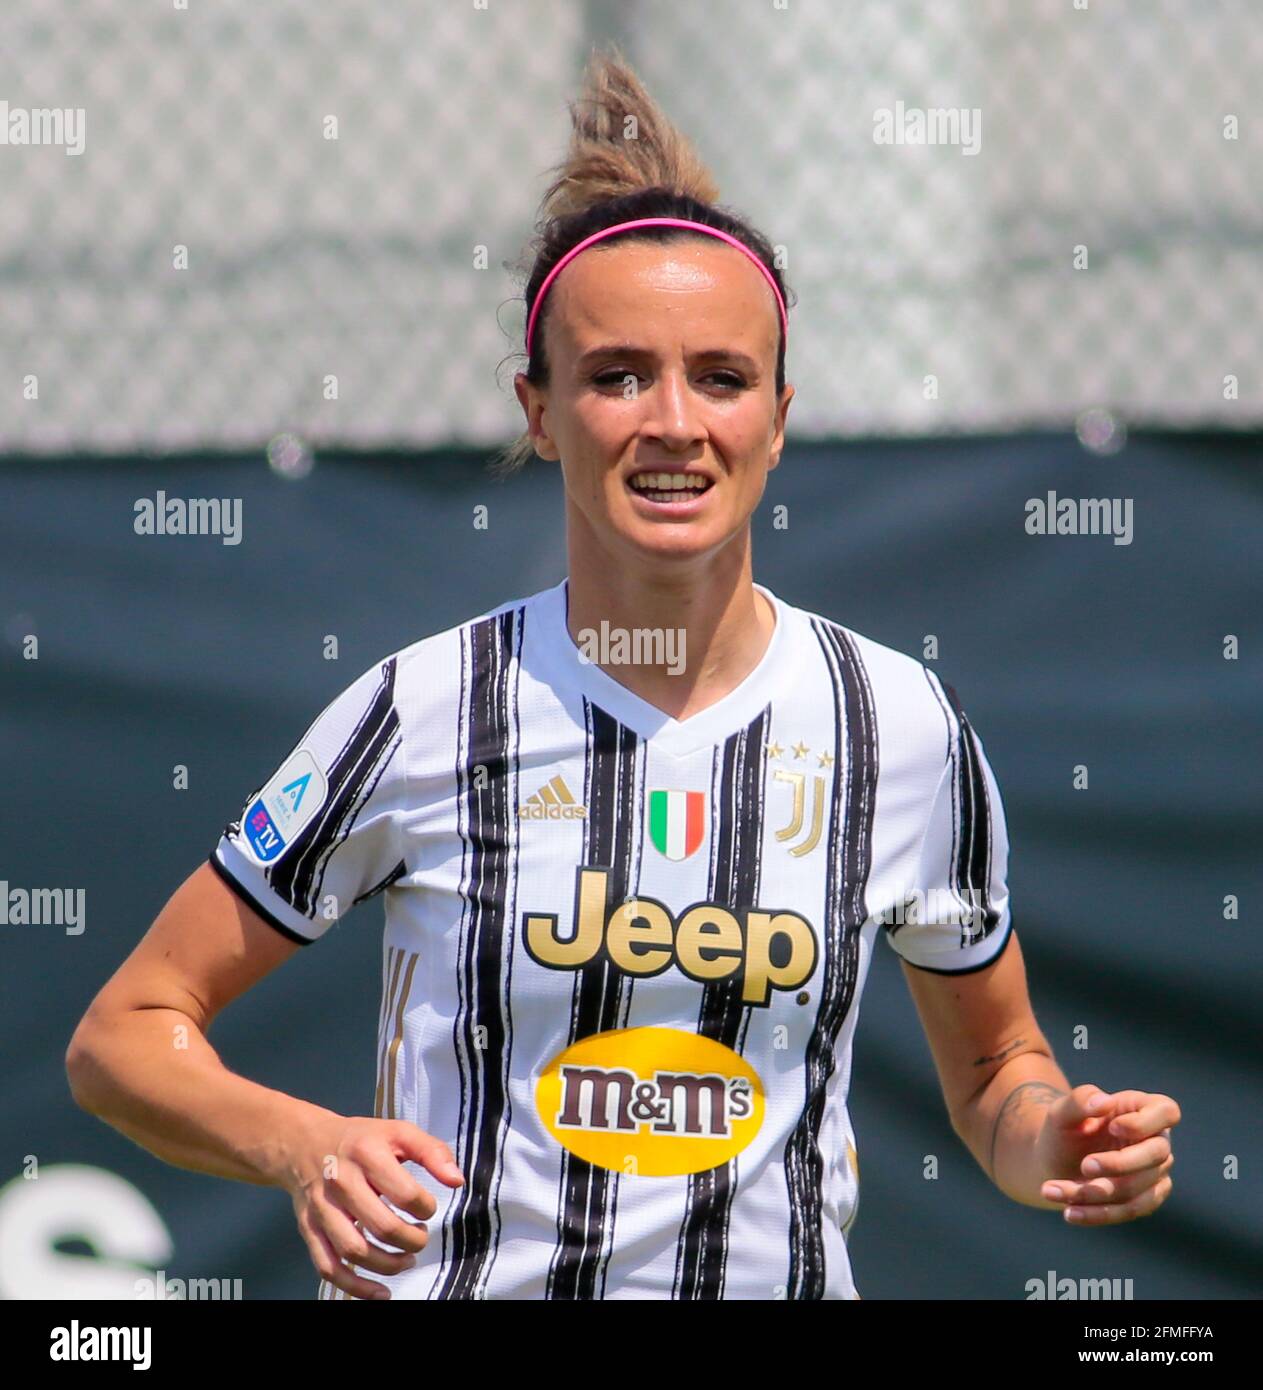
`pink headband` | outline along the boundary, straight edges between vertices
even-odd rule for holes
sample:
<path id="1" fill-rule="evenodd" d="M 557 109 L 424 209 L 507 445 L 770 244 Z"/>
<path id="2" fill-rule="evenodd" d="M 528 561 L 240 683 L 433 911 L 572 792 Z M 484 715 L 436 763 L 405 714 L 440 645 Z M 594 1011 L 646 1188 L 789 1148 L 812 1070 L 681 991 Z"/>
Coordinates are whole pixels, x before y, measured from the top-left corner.
<path id="1" fill-rule="evenodd" d="M 788 323 L 785 302 L 775 279 L 760 259 L 741 241 L 725 232 L 700 222 L 670 217 L 654 217 L 634 220 L 614 225 L 599 231 L 581 241 L 562 257 L 545 278 L 536 296 L 528 321 L 526 332 L 526 350 L 529 357 L 535 324 L 548 289 L 564 267 L 587 247 L 613 234 L 633 228 L 655 226 L 674 226 L 692 229 L 718 238 L 739 250 L 757 267 L 773 290 L 779 307 L 783 331 L 786 342 L 788 337 Z"/>

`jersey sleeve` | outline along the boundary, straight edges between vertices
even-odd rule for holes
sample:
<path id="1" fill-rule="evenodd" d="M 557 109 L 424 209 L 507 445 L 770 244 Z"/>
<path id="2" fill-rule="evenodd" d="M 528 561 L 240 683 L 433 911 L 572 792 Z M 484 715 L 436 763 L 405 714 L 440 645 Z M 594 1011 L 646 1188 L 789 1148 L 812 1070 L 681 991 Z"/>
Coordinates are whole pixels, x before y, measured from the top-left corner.
<path id="1" fill-rule="evenodd" d="M 1007 884 L 1008 852 L 1007 826 L 998 785 L 981 743 L 964 712 L 953 688 L 930 674 L 930 686 L 939 694 L 948 729 L 947 755 L 929 810 L 918 858 L 916 883 L 901 914 L 886 928 L 887 941 L 909 964 L 938 973 L 965 973 L 983 968 L 999 956 L 1013 927 Z"/>
<path id="2" fill-rule="evenodd" d="M 407 806 L 407 786 L 400 724 L 395 698 L 396 656 L 369 669 L 329 703 L 264 785 L 247 797 L 239 820 L 228 823 L 208 859 L 214 871 L 258 913 L 284 935 L 305 945 L 316 939 L 353 906 L 383 890 L 406 872 L 400 819 Z"/>

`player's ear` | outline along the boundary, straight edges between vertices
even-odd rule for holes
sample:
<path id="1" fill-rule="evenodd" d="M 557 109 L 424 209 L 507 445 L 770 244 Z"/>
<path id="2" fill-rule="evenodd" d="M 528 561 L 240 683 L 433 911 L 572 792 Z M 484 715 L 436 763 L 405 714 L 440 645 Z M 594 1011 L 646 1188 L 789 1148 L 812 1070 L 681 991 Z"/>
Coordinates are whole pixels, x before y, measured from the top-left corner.
<path id="1" fill-rule="evenodd" d="M 559 449 L 547 431 L 544 422 L 546 399 L 545 392 L 530 383 L 524 372 L 517 372 L 514 378 L 514 389 L 526 417 L 527 429 L 536 453 L 543 460 L 558 461 L 560 457 Z"/>
<path id="2" fill-rule="evenodd" d="M 769 456 L 768 471 L 775 469 L 779 464 L 784 444 L 785 425 L 789 404 L 795 392 L 795 388 L 787 383 L 782 392 L 777 408 L 776 427 Z"/>

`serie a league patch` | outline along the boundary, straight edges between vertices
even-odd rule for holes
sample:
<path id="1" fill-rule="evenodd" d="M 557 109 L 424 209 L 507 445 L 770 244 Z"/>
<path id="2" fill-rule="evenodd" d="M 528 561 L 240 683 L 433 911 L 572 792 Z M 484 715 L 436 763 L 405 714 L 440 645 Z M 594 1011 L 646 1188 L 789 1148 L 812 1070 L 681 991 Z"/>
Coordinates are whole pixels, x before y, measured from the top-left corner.
<path id="1" fill-rule="evenodd" d="M 305 749 L 299 749 L 289 758 L 247 810 L 243 822 L 243 833 L 250 854 L 261 867 L 275 862 L 323 807 L 327 794 L 327 782 L 312 754 Z"/>

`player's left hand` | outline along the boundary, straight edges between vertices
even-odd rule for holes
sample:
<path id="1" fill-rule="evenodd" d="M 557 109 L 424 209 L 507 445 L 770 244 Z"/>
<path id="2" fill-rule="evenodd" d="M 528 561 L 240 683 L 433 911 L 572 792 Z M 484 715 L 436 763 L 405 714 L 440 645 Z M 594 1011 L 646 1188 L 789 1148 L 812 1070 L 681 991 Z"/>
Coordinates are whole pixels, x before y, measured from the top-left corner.
<path id="1" fill-rule="evenodd" d="M 1174 1162 L 1170 1140 L 1171 1128 L 1180 1122 L 1181 1112 L 1176 1102 L 1165 1094 L 1128 1090 L 1110 1093 L 1092 1084 L 1079 1085 L 1048 1108 L 1036 1145 L 1041 1171 L 1050 1175 L 1040 1189 L 1044 1199 L 1063 1206 L 1067 1223 L 1088 1226 L 1124 1223 L 1153 1213 L 1166 1199 L 1174 1186 L 1168 1173 Z"/>

